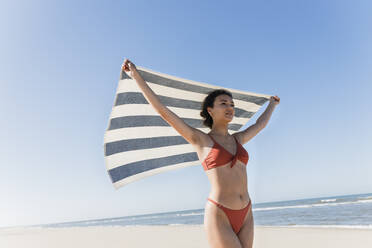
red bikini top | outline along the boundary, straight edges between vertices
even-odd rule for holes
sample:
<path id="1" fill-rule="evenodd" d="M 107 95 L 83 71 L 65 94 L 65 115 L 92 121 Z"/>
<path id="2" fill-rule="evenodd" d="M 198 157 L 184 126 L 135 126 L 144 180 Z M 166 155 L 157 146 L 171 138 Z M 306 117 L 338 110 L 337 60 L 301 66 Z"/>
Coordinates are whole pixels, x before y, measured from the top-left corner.
<path id="1" fill-rule="evenodd" d="M 230 167 L 232 168 L 235 164 L 237 160 L 239 160 L 246 164 L 248 163 L 249 157 L 248 153 L 244 148 L 237 140 L 234 135 L 233 136 L 236 142 L 237 148 L 236 154 L 234 155 L 232 154 L 223 147 L 216 142 L 213 137 L 208 134 L 211 138 L 213 140 L 214 144 L 209 153 L 205 159 L 202 164 L 205 171 L 214 168 L 227 164 L 229 161 L 233 161 L 232 162 Z"/>

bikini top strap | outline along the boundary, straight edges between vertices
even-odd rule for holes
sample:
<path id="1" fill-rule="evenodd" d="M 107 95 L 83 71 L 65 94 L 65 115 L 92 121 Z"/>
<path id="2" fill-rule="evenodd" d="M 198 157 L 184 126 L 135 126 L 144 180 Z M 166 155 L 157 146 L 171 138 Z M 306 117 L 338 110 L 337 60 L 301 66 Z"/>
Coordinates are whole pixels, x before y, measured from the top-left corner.
<path id="1" fill-rule="evenodd" d="M 239 149 L 240 145 L 240 143 L 239 143 L 234 135 L 232 135 L 234 138 L 237 145 L 237 149 Z M 219 145 L 218 142 L 216 142 L 214 138 L 208 133 L 206 134 L 215 142 L 213 143 L 217 143 L 217 145 Z"/>
<path id="2" fill-rule="evenodd" d="M 213 137 L 208 133 L 206 134 L 214 141 L 215 141 Z"/>
<path id="3" fill-rule="evenodd" d="M 231 136 L 233 136 L 235 140 L 237 145 L 237 150 L 238 148 L 240 145 L 240 144 L 234 135 Z"/>

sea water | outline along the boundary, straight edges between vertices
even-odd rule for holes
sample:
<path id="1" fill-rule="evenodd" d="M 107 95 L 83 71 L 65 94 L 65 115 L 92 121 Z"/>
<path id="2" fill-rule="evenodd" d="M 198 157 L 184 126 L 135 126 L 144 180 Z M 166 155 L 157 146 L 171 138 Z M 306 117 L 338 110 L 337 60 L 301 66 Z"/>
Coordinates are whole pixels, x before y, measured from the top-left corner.
<path id="1" fill-rule="evenodd" d="M 329 227 L 329 226 L 357 228 L 372 228 L 372 193 L 368 194 L 348 195 L 320 198 L 316 198 L 286 201 L 262 203 L 253 203 L 252 207 L 254 220 L 254 224 L 260 226 L 320 226 Z M 172 212 L 157 213 L 142 215 L 129 216 L 81 221 L 59 223 L 40 225 L 37 227 L 64 227 L 87 226 L 119 226 L 142 225 L 203 225 L 204 209 L 189 210 Z"/>

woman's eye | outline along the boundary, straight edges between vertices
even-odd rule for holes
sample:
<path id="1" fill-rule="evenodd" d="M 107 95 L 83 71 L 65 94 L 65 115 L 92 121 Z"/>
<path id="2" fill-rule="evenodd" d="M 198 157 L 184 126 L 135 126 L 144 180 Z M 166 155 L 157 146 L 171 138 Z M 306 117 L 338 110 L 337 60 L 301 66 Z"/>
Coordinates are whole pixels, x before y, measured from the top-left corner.
<path id="1" fill-rule="evenodd" d="M 235 105 L 230 105 L 233 107 L 235 107 Z M 227 103 L 223 103 L 221 104 L 225 104 Z"/>

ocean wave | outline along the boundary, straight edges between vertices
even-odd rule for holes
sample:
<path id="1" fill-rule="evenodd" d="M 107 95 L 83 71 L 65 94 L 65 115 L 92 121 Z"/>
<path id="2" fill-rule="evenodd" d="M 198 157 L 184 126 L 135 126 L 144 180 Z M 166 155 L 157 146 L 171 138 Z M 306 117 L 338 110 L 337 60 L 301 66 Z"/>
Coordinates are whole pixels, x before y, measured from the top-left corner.
<path id="1" fill-rule="evenodd" d="M 193 213 L 185 214 L 187 213 L 181 214 L 176 214 L 176 216 L 182 216 L 180 217 L 187 216 L 192 216 L 203 215 L 205 214 L 201 212 L 199 213 Z"/>
<path id="2" fill-rule="evenodd" d="M 291 225 L 273 226 L 264 225 L 262 226 L 269 227 L 300 227 L 309 228 L 339 228 L 356 229 L 372 229 L 372 225 L 301 225 L 293 224 L 295 225 Z M 259 226 L 261 225 L 256 225 Z"/>
<path id="3" fill-rule="evenodd" d="M 372 203 L 372 199 L 368 200 L 361 200 L 345 202 L 337 202 L 319 203 L 309 204 L 299 205 L 285 206 L 267 207 L 257 208 L 253 208 L 253 211 L 262 211 L 277 210 L 284 209 L 303 208 L 322 207 L 327 206 L 331 206 L 346 205 L 353 204 L 368 203 Z"/>
<path id="4" fill-rule="evenodd" d="M 326 200 L 322 200 L 319 202 L 334 202 L 338 199 L 324 199 Z"/>

